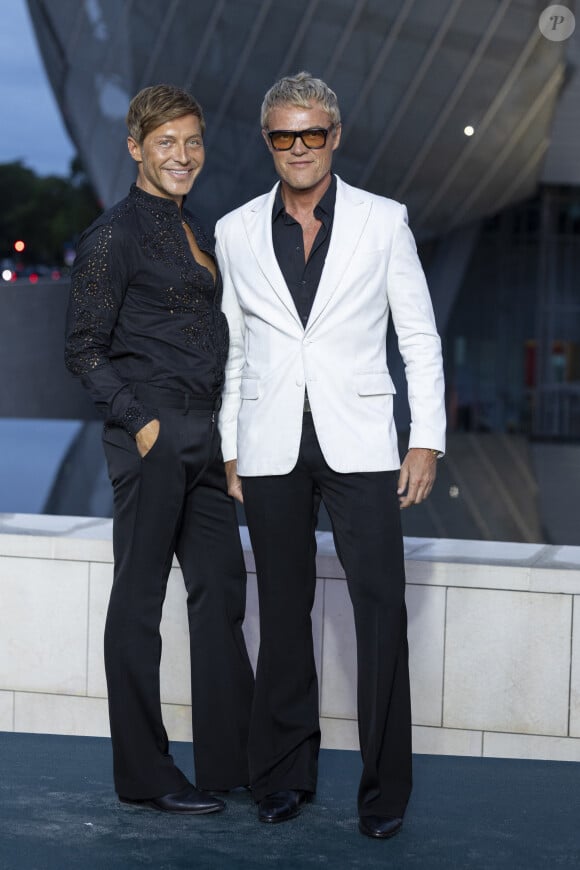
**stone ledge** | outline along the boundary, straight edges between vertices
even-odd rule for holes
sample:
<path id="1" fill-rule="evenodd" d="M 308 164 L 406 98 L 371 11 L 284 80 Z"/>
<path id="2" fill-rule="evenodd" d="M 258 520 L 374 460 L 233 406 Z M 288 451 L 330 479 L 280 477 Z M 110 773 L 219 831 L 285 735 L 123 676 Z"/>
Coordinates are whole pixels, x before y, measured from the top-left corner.
<path id="1" fill-rule="evenodd" d="M 406 538 L 405 543 L 407 574 L 414 745 L 417 753 L 580 760 L 580 547 Z M 0 730 L 107 735 L 106 692 L 102 654 L 102 633 L 113 572 L 112 520 L 3 513 L 0 524 Z M 357 750 L 356 695 L 356 644 L 349 596 L 329 531 L 318 536 L 316 599 L 312 614 L 315 655 L 319 675 L 323 747 Z M 161 682 L 164 717 L 171 739 L 189 740 L 191 731 L 185 591 L 177 562 L 171 573 L 162 625 L 163 647 Z M 247 612 L 244 629 L 252 662 L 256 661 L 259 642 L 258 604 L 254 563 L 247 528 L 240 529 L 248 570 Z"/>
<path id="2" fill-rule="evenodd" d="M 493 588 L 574 593 L 580 592 L 580 547 L 501 542 L 442 539 L 405 538 L 405 554 L 410 582 L 432 585 L 455 585 L 469 587 L 489 588 L 490 582 L 482 583 L 482 575 L 488 579 L 493 576 Z M 0 514 L 0 555 L 28 558 L 52 558 L 77 561 L 112 562 L 112 520 L 104 518 L 87 518 L 25 514 Z M 344 574 L 337 560 L 331 532 L 317 532 L 317 575 L 319 579 L 344 579 Z M 246 527 L 240 529 L 248 570 L 256 571 Z M 465 573 L 465 565 L 471 566 L 470 574 Z"/>

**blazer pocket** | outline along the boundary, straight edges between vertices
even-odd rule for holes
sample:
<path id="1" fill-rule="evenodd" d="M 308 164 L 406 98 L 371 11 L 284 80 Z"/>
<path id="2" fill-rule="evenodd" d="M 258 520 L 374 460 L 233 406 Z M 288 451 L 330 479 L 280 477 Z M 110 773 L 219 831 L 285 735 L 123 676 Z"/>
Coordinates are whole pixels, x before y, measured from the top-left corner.
<path id="1" fill-rule="evenodd" d="M 357 255 L 370 256 L 381 256 L 385 257 L 388 253 L 388 248 L 384 247 L 367 247 L 359 246 L 355 252 Z"/>
<path id="2" fill-rule="evenodd" d="M 243 400 L 254 400 L 259 398 L 259 380 L 256 378 L 241 377 L 240 395 Z"/>
<path id="3" fill-rule="evenodd" d="M 361 396 L 368 396 L 390 394 L 396 394 L 396 389 L 388 372 L 378 372 L 376 373 L 366 373 L 357 375 L 357 393 Z"/>

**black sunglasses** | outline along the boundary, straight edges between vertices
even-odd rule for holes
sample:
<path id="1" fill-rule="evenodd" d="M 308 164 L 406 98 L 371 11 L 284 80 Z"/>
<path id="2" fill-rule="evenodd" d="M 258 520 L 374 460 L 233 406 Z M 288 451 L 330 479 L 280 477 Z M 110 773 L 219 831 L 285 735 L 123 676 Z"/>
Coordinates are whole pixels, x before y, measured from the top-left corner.
<path id="1" fill-rule="evenodd" d="M 321 149 L 326 145 L 327 135 L 333 129 L 334 125 L 332 125 L 328 128 L 310 128 L 302 131 L 280 130 L 268 131 L 267 134 L 274 150 L 281 151 L 286 151 L 291 149 L 294 145 L 297 138 L 300 138 L 306 147 L 312 149 Z"/>

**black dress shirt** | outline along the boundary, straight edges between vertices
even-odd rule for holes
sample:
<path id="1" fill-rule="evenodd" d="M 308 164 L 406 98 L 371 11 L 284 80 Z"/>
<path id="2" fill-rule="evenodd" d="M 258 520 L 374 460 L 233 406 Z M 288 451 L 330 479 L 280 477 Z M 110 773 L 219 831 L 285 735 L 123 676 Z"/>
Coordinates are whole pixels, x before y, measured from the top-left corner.
<path id="1" fill-rule="evenodd" d="M 314 210 L 315 217 L 322 222 L 315 239 L 307 263 L 305 257 L 302 227 L 285 209 L 279 185 L 275 198 L 272 215 L 272 233 L 274 250 L 281 270 L 294 301 L 298 313 L 305 328 L 317 290 L 330 243 L 336 197 L 336 178 L 333 174 L 329 187 Z"/>
<path id="2" fill-rule="evenodd" d="M 70 372 L 79 376 L 109 425 L 120 425 L 133 435 L 158 415 L 155 408 L 148 407 L 134 398 L 133 385 L 141 383 L 182 391 L 196 397 L 215 398 L 221 393 L 228 350 L 227 321 L 221 311 L 221 279 L 214 280 L 210 272 L 197 263 L 191 252 L 181 221 L 186 221 L 202 250 L 213 256 L 213 244 L 193 215 L 185 209 L 180 212 L 174 201 L 152 195 L 133 185 L 127 197 L 100 216 L 82 235 L 73 268 L 66 334 L 65 362 Z"/>

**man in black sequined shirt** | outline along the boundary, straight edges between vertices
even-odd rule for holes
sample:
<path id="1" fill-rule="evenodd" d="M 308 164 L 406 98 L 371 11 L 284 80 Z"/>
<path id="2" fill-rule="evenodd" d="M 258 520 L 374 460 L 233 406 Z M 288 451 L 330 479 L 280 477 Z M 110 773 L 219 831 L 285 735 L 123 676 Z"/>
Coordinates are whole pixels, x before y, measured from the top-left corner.
<path id="1" fill-rule="evenodd" d="M 233 500 L 228 496 L 216 420 L 228 351 L 228 327 L 220 308 L 221 284 L 210 239 L 183 203 L 204 163 L 203 114 L 196 100 L 178 88 L 162 85 L 144 89 L 132 100 L 127 118 L 129 151 L 138 168 L 138 178 L 126 198 L 103 214 L 81 237 L 73 270 L 65 350 L 67 368 L 80 378 L 105 418 L 104 447 L 114 492 L 114 578 L 105 629 L 105 656 L 116 791 L 123 802 L 170 812 L 195 814 L 219 811 L 226 805 L 208 790 L 227 790 L 248 784 L 246 749 L 253 677 L 241 628 L 245 609 L 245 570 Z M 161 712 L 159 676 L 161 641 L 159 629 L 167 582 L 174 554 L 179 560 L 186 586 L 191 658 L 192 715 L 197 788 L 190 783 L 171 758 Z"/>

